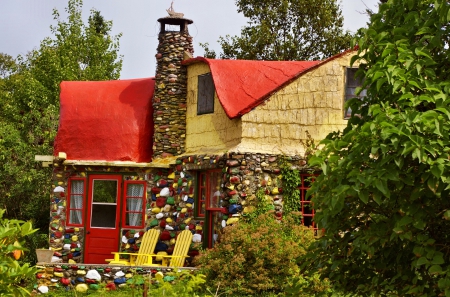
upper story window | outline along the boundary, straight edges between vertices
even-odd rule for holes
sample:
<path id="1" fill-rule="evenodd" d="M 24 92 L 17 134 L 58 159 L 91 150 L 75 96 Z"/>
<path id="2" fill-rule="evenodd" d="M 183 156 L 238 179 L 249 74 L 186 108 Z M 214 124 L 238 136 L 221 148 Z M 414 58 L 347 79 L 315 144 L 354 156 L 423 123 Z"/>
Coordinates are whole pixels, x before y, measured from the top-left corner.
<path id="1" fill-rule="evenodd" d="M 200 75 L 198 77 L 198 87 L 197 110 L 198 115 L 206 114 L 214 112 L 214 100 L 215 90 L 212 78 L 211 73 Z"/>
<path id="2" fill-rule="evenodd" d="M 366 95 L 366 89 L 362 90 L 361 91 L 357 96 L 356 93 L 356 89 L 360 87 L 362 87 L 363 81 L 361 78 L 355 76 L 356 72 L 358 68 L 346 68 L 346 80 L 345 97 L 345 101 L 344 103 L 353 98 L 357 98 L 361 99 L 365 97 Z M 344 119 L 349 119 L 351 116 L 352 111 L 351 108 L 346 108 L 344 112 Z"/>

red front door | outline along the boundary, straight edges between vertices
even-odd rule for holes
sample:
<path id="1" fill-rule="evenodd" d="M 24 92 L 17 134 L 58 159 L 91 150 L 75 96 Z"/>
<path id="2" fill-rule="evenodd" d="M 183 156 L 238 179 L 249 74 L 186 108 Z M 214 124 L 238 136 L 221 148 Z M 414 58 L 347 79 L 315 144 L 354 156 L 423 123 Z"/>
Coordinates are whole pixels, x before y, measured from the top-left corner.
<path id="1" fill-rule="evenodd" d="M 88 204 L 87 214 L 84 257 L 84 262 L 90 264 L 106 264 L 105 260 L 112 257 L 111 252 L 118 252 L 119 238 L 120 232 L 119 228 L 121 200 L 120 197 L 121 190 L 122 176 L 118 175 L 89 175 L 89 181 Z"/>

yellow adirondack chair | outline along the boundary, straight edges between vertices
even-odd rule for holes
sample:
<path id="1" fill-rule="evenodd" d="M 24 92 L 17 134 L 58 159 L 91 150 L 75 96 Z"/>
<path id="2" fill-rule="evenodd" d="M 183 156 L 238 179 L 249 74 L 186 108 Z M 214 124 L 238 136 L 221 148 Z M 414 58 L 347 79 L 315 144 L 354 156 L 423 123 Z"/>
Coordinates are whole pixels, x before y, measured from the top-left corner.
<path id="1" fill-rule="evenodd" d="M 146 266 L 162 266 L 179 267 L 183 267 L 185 260 L 188 256 L 188 252 L 192 241 L 193 236 L 190 230 L 181 231 L 177 237 L 174 249 L 172 255 L 165 255 L 157 254 L 159 255 L 152 254 L 148 254 L 146 258 L 149 262 L 139 265 Z M 152 258 L 155 257 L 162 257 L 162 264 L 157 264 L 153 263 Z"/>
<path id="2" fill-rule="evenodd" d="M 152 262 L 151 258 L 154 253 L 155 247 L 159 239 L 160 231 L 156 229 L 151 229 L 146 231 L 142 239 L 140 247 L 138 253 L 115 252 L 111 253 L 114 254 L 114 259 L 106 259 L 105 261 L 111 264 L 122 265 L 134 266 L 138 266 L 143 265 L 147 263 Z M 129 255 L 129 259 L 120 258 L 121 255 Z"/>
<path id="3" fill-rule="evenodd" d="M 172 255 L 162 255 L 162 266 L 183 267 L 185 260 L 188 256 L 189 249 L 191 245 L 192 241 L 193 235 L 190 230 L 184 230 L 178 235 Z"/>

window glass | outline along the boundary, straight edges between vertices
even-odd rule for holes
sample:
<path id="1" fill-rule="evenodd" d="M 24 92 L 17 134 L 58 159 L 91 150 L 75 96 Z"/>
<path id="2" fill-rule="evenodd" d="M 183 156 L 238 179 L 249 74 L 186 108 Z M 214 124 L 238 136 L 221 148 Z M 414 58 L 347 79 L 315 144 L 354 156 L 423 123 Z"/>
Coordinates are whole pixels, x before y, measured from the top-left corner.
<path id="1" fill-rule="evenodd" d="M 118 188 L 118 180 L 94 180 L 93 183 L 92 211 L 91 216 L 91 227 L 95 227 L 114 228 L 116 225 L 117 196 Z"/>
<path id="2" fill-rule="evenodd" d="M 197 110 L 197 115 L 212 113 L 214 112 L 214 101 L 215 89 L 211 74 L 211 73 L 198 76 L 198 87 Z"/>
<path id="3" fill-rule="evenodd" d="M 69 224 L 79 225 L 83 223 L 82 219 L 83 217 L 83 210 L 85 182 L 84 180 L 70 180 L 69 214 Z"/>
<path id="4" fill-rule="evenodd" d="M 356 94 L 356 90 L 357 88 L 362 86 L 363 82 L 363 80 L 355 75 L 358 68 L 346 68 L 346 81 L 345 98 L 345 102 L 346 102 L 350 99 L 354 98 L 358 98 L 363 99 L 366 95 L 366 89 L 362 90 L 361 91 L 357 96 Z M 350 118 L 352 111 L 350 108 L 346 108 L 344 114 L 344 118 L 346 119 Z"/>
<path id="5" fill-rule="evenodd" d="M 200 173 L 199 172 L 198 189 L 198 201 L 197 206 L 198 204 L 197 216 L 202 217 L 206 216 L 205 215 L 206 198 L 207 194 L 207 174 L 204 172 Z"/>
<path id="6" fill-rule="evenodd" d="M 117 181 L 115 180 L 94 180 L 93 195 L 93 202 L 114 203 L 116 203 L 117 199 Z"/>
<path id="7" fill-rule="evenodd" d="M 210 177 L 209 184 L 210 182 L 209 193 L 209 203 L 208 208 L 217 208 L 222 207 L 221 198 L 222 193 L 221 188 L 221 179 L 222 175 L 221 171 L 215 171 L 210 173 Z"/>
<path id="8" fill-rule="evenodd" d="M 143 208 L 145 197 L 144 189 L 145 190 L 144 184 L 128 183 L 126 186 L 126 216 L 125 221 L 126 219 L 125 225 L 133 227 L 138 227 L 143 225 Z"/>

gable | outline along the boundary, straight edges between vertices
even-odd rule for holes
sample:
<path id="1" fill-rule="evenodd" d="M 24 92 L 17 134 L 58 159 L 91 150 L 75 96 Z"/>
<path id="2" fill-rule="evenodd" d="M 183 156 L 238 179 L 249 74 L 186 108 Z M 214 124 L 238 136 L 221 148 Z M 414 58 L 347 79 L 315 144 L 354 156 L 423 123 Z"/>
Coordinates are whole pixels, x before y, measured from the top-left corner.
<path id="1" fill-rule="evenodd" d="M 153 115 L 152 103 L 155 81 L 150 78 L 143 79 L 108 81 L 74 81 L 61 83 L 60 104 L 60 120 L 54 148 L 54 156 L 61 152 L 65 152 L 68 160 L 75 160 L 92 161 L 96 160 L 113 161 L 150 162 L 152 157 Z"/>
<path id="2" fill-rule="evenodd" d="M 286 83 L 308 69 L 320 63 L 320 61 L 262 61 L 240 60 L 218 60 L 198 57 L 184 62 L 185 66 L 191 64 L 198 62 L 204 62 L 209 65 L 212 75 L 217 95 L 221 104 L 229 118 L 235 118 L 243 115 L 259 104 L 272 93 L 278 90 Z"/>

